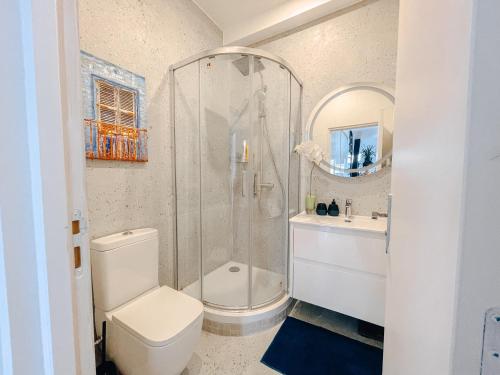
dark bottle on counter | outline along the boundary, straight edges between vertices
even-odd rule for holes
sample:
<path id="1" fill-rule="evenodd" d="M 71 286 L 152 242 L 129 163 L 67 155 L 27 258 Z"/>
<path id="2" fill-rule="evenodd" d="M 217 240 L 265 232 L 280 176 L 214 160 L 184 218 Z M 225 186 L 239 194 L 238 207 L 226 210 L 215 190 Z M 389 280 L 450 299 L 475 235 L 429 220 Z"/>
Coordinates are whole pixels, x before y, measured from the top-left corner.
<path id="1" fill-rule="evenodd" d="M 333 199 L 331 204 L 328 207 L 328 215 L 331 216 L 339 216 L 339 208 L 335 201 L 335 199 Z"/>
<path id="2" fill-rule="evenodd" d="M 318 203 L 316 209 L 316 213 L 319 215 L 323 216 L 327 215 L 327 207 L 325 203 Z"/>

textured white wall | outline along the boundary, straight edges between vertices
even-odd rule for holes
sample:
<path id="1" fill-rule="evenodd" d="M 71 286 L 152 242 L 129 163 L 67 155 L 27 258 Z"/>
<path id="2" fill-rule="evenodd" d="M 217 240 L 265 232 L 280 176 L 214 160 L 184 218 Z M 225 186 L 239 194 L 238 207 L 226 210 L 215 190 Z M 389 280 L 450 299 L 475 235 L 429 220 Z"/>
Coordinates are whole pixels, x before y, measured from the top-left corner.
<path id="1" fill-rule="evenodd" d="M 121 162 L 87 161 L 87 187 L 91 238 L 93 238 L 132 228 L 147 227 L 159 228 L 160 233 L 160 284 L 173 285 L 172 203 L 171 138 L 168 69 L 169 65 L 204 50 L 222 46 L 222 33 L 190 0 L 112 0 L 108 1 L 79 0 L 81 49 L 132 71 L 146 78 L 146 113 L 149 136 L 149 163 L 137 164 Z"/>
<path id="2" fill-rule="evenodd" d="M 395 83 L 397 42 L 398 10 L 398 0 L 363 1 L 362 5 L 341 12 L 277 38 L 259 43 L 255 47 L 270 51 L 282 57 L 290 63 L 304 83 L 303 118 L 307 119 L 316 103 L 327 94 L 338 87 L 354 82 L 377 82 L 393 87 Z M 328 175 L 317 168 L 314 173 L 313 191 L 318 197 L 319 201 L 327 202 L 334 198 L 343 206 L 346 198 L 353 198 L 353 214 L 370 215 L 372 210 L 387 211 L 387 195 L 390 190 L 390 171 L 386 170 L 376 175 L 347 180 Z M 311 164 L 307 163 L 302 169 L 302 192 L 303 198 L 308 190 L 308 178 Z"/>

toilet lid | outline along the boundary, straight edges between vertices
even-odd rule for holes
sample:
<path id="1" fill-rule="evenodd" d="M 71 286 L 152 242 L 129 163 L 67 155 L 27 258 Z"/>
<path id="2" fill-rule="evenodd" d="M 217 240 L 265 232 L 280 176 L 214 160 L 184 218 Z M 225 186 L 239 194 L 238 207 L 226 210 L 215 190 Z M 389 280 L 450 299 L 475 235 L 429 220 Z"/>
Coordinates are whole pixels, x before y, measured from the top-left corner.
<path id="1" fill-rule="evenodd" d="M 203 312 L 203 305 L 198 300 L 165 286 L 163 286 L 127 305 L 114 313 L 112 318 L 113 322 L 125 329 L 145 343 L 151 346 L 163 346 L 175 340 L 177 336 L 181 335 L 187 327 L 194 323 Z"/>

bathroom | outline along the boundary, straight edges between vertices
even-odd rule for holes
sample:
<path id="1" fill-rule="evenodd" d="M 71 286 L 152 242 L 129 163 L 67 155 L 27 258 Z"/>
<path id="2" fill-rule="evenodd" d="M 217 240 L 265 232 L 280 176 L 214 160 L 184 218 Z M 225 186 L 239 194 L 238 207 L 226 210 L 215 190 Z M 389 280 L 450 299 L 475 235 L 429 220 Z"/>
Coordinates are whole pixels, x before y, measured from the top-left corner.
<path id="1" fill-rule="evenodd" d="M 2 48 L 8 52 L 1 70 L 8 88 L 1 94 L 7 122 L 21 124 L 16 131 L 7 126 L 1 161 L 5 177 L 0 197 L 0 374 L 334 374 L 338 375 L 499 374 L 500 314 L 496 211 L 500 206 L 495 194 L 500 186 L 500 132 L 493 120 L 500 111 L 489 103 L 499 98 L 500 73 L 489 61 L 495 61 L 500 6 L 492 0 L 435 1 L 385 0 L 296 0 L 250 1 L 218 0 L 63 0 L 1 4 Z"/>

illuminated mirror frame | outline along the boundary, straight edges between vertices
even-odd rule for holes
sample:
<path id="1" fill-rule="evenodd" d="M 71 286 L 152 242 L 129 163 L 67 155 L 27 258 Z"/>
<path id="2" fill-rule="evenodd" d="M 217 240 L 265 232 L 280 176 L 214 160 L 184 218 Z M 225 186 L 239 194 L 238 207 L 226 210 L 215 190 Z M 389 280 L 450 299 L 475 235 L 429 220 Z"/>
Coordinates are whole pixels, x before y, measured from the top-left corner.
<path id="1" fill-rule="evenodd" d="M 382 94 L 394 103 L 395 103 L 394 91 L 392 88 L 376 83 L 354 83 L 349 85 L 343 86 L 331 92 L 321 99 L 312 111 L 306 125 L 305 140 L 314 141 L 313 137 L 313 128 L 318 116 L 326 105 L 336 98 L 350 91 L 363 90 L 370 90 Z M 367 174 L 374 174 L 383 169 L 384 164 L 390 163 L 392 159 L 392 149 L 388 154 L 374 163 L 368 166 L 356 169 L 344 169 L 333 166 L 325 160 L 322 160 L 319 166 L 322 170 L 331 175 L 342 178 L 353 178 L 365 176 L 363 175 L 354 177 L 352 176 L 342 176 L 334 173 L 336 171 L 349 174 L 354 173 L 370 172 L 374 167 L 383 166 L 372 173 Z"/>

